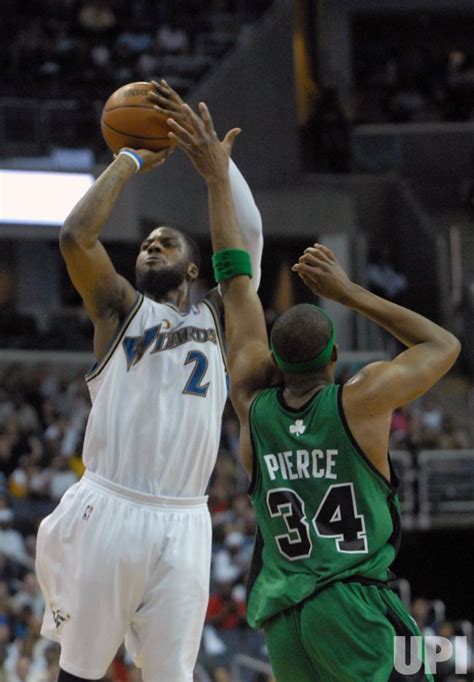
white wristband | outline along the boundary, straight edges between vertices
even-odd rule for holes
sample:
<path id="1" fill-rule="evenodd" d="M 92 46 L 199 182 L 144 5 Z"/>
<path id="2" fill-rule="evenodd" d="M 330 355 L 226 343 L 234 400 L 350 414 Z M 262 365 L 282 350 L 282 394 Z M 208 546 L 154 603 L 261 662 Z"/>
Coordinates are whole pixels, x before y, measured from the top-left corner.
<path id="1" fill-rule="evenodd" d="M 124 155 L 127 156 L 133 160 L 136 166 L 136 171 L 134 172 L 139 172 L 141 169 L 143 165 L 143 159 L 136 153 L 129 149 L 121 149 L 119 152 L 118 156 Z"/>

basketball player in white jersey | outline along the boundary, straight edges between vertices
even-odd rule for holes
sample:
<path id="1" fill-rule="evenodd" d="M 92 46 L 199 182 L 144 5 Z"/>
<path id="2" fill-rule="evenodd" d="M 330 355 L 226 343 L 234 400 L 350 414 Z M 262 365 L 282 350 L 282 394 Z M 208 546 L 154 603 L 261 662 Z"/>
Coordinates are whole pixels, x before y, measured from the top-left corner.
<path id="1" fill-rule="evenodd" d="M 113 161 L 69 215 L 60 235 L 61 250 L 70 276 L 94 324 L 94 350 L 98 361 L 87 377 L 92 403 L 83 452 L 86 473 L 80 482 L 67 491 L 56 510 L 42 522 L 38 534 L 37 575 L 47 603 L 41 634 L 61 644 L 59 682 L 102 680 L 123 638 L 145 682 L 191 682 L 208 600 L 211 541 L 211 527 L 205 493 L 218 451 L 222 413 L 227 396 L 226 376 L 218 311 L 219 295 L 216 289 L 201 303 L 190 305 L 190 290 L 199 272 L 199 253 L 192 239 L 169 226 L 156 227 L 141 244 L 136 265 L 136 288 L 117 273 L 98 237 L 123 187 L 138 169 L 145 171 L 163 163 L 166 153 L 124 150 Z M 235 165 L 231 164 L 233 200 L 248 247 L 253 254 L 254 280 L 258 285 L 262 244 L 261 220 L 250 190 Z M 164 82 L 155 88 L 161 107 L 180 121 L 181 100 Z M 221 144 L 215 135 L 214 146 L 229 145 L 236 131 Z"/>

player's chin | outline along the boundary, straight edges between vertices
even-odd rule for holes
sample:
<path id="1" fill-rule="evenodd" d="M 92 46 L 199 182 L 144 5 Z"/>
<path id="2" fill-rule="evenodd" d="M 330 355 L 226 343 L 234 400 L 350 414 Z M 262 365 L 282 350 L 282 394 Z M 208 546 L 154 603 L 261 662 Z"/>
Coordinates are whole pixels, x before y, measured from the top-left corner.
<path id="1" fill-rule="evenodd" d="M 155 262 L 151 263 L 146 263 L 144 267 L 144 271 L 147 272 L 159 272 L 165 270 L 167 266 L 165 263 L 160 263 Z"/>

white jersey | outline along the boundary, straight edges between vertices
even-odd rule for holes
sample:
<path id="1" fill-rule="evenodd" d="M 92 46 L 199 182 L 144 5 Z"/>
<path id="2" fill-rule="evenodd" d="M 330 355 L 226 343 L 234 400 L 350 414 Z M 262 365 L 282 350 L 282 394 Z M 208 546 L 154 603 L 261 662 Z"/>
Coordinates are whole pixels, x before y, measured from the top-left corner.
<path id="1" fill-rule="evenodd" d="M 140 294 L 134 307 L 125 321 L 104 360 L 93 368 L 86 378 L 92 401 L 92 407 L 86 430 L 84 448 L 84 463 L 88 470 L 108 480 L 128 488 L 157 496 L 198 497 L 204 494 L 216 460 L 220 436 L 222 414 L 227 396 L 227 385 L 222 334 L 217 317 L 210 303 L 204 302 L 192 306 L 188 312 L 180 313 L 171 305 L 156 302 Z"/>

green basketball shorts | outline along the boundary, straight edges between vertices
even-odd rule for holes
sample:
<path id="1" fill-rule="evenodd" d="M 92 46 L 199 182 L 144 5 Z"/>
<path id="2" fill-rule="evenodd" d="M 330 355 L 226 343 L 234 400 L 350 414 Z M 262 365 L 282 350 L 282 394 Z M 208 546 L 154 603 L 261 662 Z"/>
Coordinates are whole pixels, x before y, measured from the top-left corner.
<path id="1" fill-rule="evenodd" d="M 337 582 L 298 605 L 284 611 L 267 621 L 264 626 L 269 654 L 277 682 L 433 682 L 433 676 L 426 672 L 419 651 L 419 672 L 411 674 L 401 673 L 395 669 L 395 636 L 421 636 L 418 627 L 398 597 L 391 589 L 353 580 L 349 582 Z M 410 643 L 406 643 L 406 650 L 410 652 Z"/>

